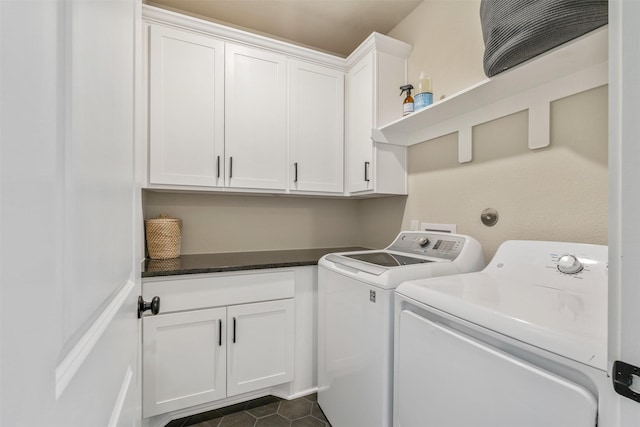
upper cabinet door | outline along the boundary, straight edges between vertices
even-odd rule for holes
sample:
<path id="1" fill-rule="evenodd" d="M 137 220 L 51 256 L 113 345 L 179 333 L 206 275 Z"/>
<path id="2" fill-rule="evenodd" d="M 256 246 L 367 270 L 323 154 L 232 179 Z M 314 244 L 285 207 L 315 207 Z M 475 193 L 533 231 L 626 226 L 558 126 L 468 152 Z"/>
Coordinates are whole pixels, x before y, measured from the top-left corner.
<path id="1" fill-rule="evenodd" d="M 150 29 L 149 112 L 150 128 L 149 179 L 151 184 L 163 184 L 205 186 L 222 186 L 224 171 L 224 43 L 218 40 L 183 31 L 152 25 Z"/>
<path id="2" fill-rule="evenodd" d="M 289 64 L 290 112 L 290 186 L 291 190 L 343 193 L 344 147 L 344 72 L 303 62 L 290 60 Z"/>
<path id="3" fill-rule="evenodd" d="M 374 189 L 373 166 L 373 143 L 371 139 L 371 131 L 374 125 L 374 53 L 370 53 L 353 66 L 348 75 L 347 88 L 348 92 L 347 99 L 346 151 L 347 161 L 347 186 L 349 192 L 357 192 L 370 190 Z"/>
<path id="4" fill-rule="evenodd" d="M 227 170 L 225 176 L 226 187 L 280 190 L 286 190 L 286 160 L 287 152 L 286 129 L 286 56 L 263 50 L 227 44 L 226 49 L 226 108 L 225 153 Z"/>

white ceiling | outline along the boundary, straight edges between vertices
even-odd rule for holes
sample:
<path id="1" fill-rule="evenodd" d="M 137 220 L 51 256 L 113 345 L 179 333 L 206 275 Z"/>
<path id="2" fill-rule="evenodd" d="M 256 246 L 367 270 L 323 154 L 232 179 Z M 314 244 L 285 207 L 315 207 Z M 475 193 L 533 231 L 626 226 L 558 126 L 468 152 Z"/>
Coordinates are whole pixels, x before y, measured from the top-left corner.
<path id="1" fill-rule="evenodd" d="M 386 34 L 416 8 L 423 0 L 147 0 L 148 4 L 185 13 L 205 19 L 290 41 L 297 44 L 347 57 L 372 31 Z"/>

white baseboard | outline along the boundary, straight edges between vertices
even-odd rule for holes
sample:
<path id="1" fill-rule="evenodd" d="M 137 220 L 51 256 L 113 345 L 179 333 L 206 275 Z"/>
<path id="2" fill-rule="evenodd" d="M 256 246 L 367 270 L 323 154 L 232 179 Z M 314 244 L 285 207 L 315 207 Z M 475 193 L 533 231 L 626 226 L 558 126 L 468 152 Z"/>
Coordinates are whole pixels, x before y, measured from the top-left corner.
<path id="1" fill-rule="evenodd" d="M 317 392 L 318 388 L 317 387 L 313 387 L 306 390 L 301 391 L 293 394 L 289 394 L 285 393 L 280 390 L 272 389 L 270 394 L 277 397 L 287 400 L 292 400 L 312 394 Z"/>

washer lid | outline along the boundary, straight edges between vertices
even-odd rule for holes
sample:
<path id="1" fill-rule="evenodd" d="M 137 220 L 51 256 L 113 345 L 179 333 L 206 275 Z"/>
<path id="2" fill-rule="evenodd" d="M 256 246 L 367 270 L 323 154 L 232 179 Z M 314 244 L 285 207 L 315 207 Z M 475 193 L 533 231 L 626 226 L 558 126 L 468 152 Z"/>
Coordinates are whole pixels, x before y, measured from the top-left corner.
<path id="1" fill-rule="evenodd" d="M 423 258 L 410 257 L 383 251 L 369 251 L 365 252 L 343 253 L 329 254 L 322 258 L 330 262 L 348 267 L 352 269 L 374 275 L 379 276 L 387 272 L 396 267 L 409 266 L 431 263 L 433 261 Z M 426 271 L 422 277 L 432 277 Z M 413 275 L 406 278 L 417 276 Z"/>
<path id="2" fill-rule="evenodd" d="M 481 272 L 407 282 L 397 287 L 397 293 L 475 324 L 529 344 L 602 370 L 606 370 L 607 290 L 606 247 L 592 247 L 585 251 L 582 245 L 575 245 L 571 248 L 561 248 L 541 245 L 548 242 L 536 242 L 528 249 L 538 253 L 528 258 L 521 258 L 524 250 L 520 242 L 507 242 L 501 247 L 489 266 Z M 563 274 L 556 268 L 562 253 L 577 253 L 586 266 L 577 274 Z"/>
<path id="3" fill-rule="evenodd" d="M 371 252 L 348 254 L 343 254 L 343 256 L 354 259 L 373 264 L 385 267 L 396 267 L 406 265 L 429 263 L 434 261 L 423 258 L 419 258 L 391 253 L 383 251 Z"/>

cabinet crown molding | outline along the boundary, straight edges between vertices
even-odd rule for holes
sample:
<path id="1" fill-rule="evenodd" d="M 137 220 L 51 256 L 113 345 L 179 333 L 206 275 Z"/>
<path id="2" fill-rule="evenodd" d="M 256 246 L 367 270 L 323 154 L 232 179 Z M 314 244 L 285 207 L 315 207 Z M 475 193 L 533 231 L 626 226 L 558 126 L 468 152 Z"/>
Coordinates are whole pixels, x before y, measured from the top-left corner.
<path id="1" fill-rule="evenodd" d="M 320 63 L 326 66 L 334 67 L 344 71 L 346 65 L 345 58 L 297 45 L 276 39 L 201 19 L 157 7 L 148 5 L 142 5 L 142 17 L 145 22 L 173 26 L 183 29 L 198 32 L 236 43 L 241 43 L 278 52 L 292 57 Z"/>
<path id="2" fill-rule="evenodd" d="M 345 71 L 355 64 L 361 58 L 373 49 L 401 58 L 408 58 L 413 46 L 380 33 L 374 32 L 369 36 L 346 58 L 319 51 L 262 35 L 257 34 L 176 12 L 149 5 L 142 4 L 142 17 L 147 22 L 173 26 L 214 36 L 229 41 L 238 42 L 283 53 L 292 57 L 320 63 L 325 66 L 330 66 Z"/>
<path id="3" fill-rule="evenodd" d="M 376 51 L 385 53 L 399 58 L 406 59 L 408 58 L 412 50 L 412 45 L 404 42 L 376 32 L 374 32 L 364 40 L 346 59 L 346 67 L 349 69 L 369 52 L 375 49 Z"/>

